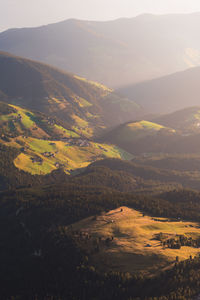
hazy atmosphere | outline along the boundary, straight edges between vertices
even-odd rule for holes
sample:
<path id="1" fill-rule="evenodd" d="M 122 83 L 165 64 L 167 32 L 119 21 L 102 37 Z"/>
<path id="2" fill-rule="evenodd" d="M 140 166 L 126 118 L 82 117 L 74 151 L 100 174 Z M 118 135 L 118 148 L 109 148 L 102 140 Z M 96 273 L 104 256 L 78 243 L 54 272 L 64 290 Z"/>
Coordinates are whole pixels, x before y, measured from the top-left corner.
<path id="1" fill-rule="evenodd" d="M 0 0 L 0 300 L 195 300 L 200 300 L 200 0 Z"/>
<path id="2" fill-rule="evenodd" d="M 37 26 L 56 22 L 70 18 L 74 18 L 92 20 L 107 20 L 125 17 L 133 17 L 139 14 L 148 13 L 160 14 L 175 13 L 186 13 L 200 11 L 200 0 L 34 0 L 36 1 L 28 0 L 0 0 L 0 31 L 13 27 Z"/>

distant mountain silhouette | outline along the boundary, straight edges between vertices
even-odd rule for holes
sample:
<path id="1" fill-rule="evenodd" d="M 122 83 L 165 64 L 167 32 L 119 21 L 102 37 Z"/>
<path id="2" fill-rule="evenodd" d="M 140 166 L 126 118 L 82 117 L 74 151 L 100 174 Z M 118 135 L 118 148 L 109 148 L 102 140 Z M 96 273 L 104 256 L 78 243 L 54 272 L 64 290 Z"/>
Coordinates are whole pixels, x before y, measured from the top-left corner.
<path id="1" fill-rule="evenodd" d="M 198 107 L 189 107 L 169 114 L 163 115 L 160 116 L 153 119 L 153 121 L 160 124 L 164 126 L 171 127 L 177 130 L 179 130 L 187 132 L 200 132 L 200 106 Z"/>
<path id="2" fill-rule="evenodd" d="M 104 83 L 109 86 L 116 87 L 120 87 L 126 84 L 136 83 L 162 76 L 194 66 L 200 65 L 200 42 L 199 38 L 200 18 L 200 13 L 195 14 L 177 15 L 152 15 L 148 14 L 129 19 L 121 19 L 105 22 L 84 21 L 72 19 L 58 23 L 36 28 L 10 29 L 0 34 L 0 50 L 8 52 L 25 57 L 41 61 L 94 80 Z"/>
<path id="3" fill-rule="evenodd" d="M 139 104 L 152 113 L 170 113 L 174 111 L 193 106 L 200 106 L 200 67 L 196 67 L 190 69 L 167 76 L 149 81 L 140 84 L 128 86 L 119 90 L 119 92 L 134 100 Z"/>

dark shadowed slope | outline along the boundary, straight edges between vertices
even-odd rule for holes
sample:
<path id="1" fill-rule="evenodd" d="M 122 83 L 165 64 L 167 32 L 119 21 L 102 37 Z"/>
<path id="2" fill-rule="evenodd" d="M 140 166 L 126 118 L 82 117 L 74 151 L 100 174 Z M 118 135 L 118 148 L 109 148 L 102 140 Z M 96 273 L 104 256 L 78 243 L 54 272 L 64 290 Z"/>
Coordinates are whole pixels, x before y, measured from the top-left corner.
<path id="1" fill-rule="evenodd" d="M 161 152 L 166 151 L 166 145 L 168 145 L 168 138 L 173 140 L 176 138 L 176 134 L 175 130 L 171 129 L 172 128 L 165 127 L 159 124 L 143 120 L 136 122 L 129 122 L 118 126 L 106 134 L 103 138 L 103 140 L 117 145 L 125 149 L 129 149 L 129 152 L 135 155 L 140 155 L 145 153 L 154 152 Z"/>
<path id="2" fill-rule="evenodd" d="M 102 85 L 95 82 L 90 82 L 85 79 L 72 74 L 66 73 L 50 66 L 33 61 L 18 57 L 5 53 L 0 52 L 0 95 L 1 99 L 10 103 L 15 104 L 46 113 L 46 114 L 56 116 L 68 122 L 73 126 L 75 130 L 79 130 L 82 134 L 89 137 L 101 131 L 103 128 L 116 125 L 136 117 L 135 116 L 139 110 L 138 105 L 126 98 L 121 97 L 116 94 L 110 89 Z"/>
<path id="3" fill-rule="evenodd" d="M 170 114 L 164 115 L 153 119 L 152 122 L 143 120 L 135 122 L 128 122 L 118 126 L 105 134 L 102 140 L 116 144 L 130 153 L 137 155 L 144 155 L 144 157 L 151 157 L 152 153 L 163 153 L 184 154 L 199 153 L 200 143 L 200 107 L 189 107 L 189 108 L 174 112 Z"/>

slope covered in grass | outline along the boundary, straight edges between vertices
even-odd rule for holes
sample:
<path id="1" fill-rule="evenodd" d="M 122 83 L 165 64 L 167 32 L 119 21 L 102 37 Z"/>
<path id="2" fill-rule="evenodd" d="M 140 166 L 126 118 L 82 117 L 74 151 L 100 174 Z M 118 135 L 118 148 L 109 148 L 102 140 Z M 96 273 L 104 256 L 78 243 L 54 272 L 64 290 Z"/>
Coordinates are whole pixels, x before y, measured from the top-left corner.
<path id="1" fill-rule="evenodd" d="M 18 154 L 13 161 L 15 166 L 19 169 L 33 174 L 44 175 L 61 168 L 67 173 L 69 173 L 77 169 L 86 167 L 92 162 L 105 158 L 116 158 L 131 159 L 133 156 L 127 153 L 116 146 L 96 143 L 88 140 L 83 136 L 78 135 L 75 130 L 69 128 L 65 122 L 61 122 L 55 119 L 47 117 L 46 115 L 28 110 L 15 105 L 7 105 L 0 102 L 0 143 L 18 150 Z"/>
<path id="2" fill-rule="evenodd" d="M 80 139 L 74 141 L 71 139 L 67 142 L 57 141 L 53 141 L 30 138 L 25 139 L 21 138 L 20 139 L 26 149 L 26 151 L 22 153 L 15 158 L 14 163 L 16 167 L 32 174 L 41 174 L 43 175 L 48 173 L 59 168 L 63 168 L 66 173 L 70 173 L 77 169 L 83 168 L 87 166 L 91 163 L 97 160 L 107 158 L 112 158 L 131 159 L 132 156 L 119 148 L 115 146 L 105 144 L 101 144 L 90 142 Z M 81 145 L 85 142 L 85 146 Z M 11 143 L 15 143 L 14 141 Z"/>
<path id="3" fill-rule="evenodd" d="M 125 123 L 117 127 L 106 134 L 103 138 L 104 141 L 110 142 L 115 144 L 129 151 L 134 154 L 139 154 L 147 152 L 152 152 L 150 151 L 154 146 L 154 144 L 152 145 L 151 141 L 161 138 L 165 138 L 175 135 L 175 130 L 156 123 L 151 122 L 143 120 L 142 121 Z"/>
<path id="4" fill-rule="evenodd" d="M 150 122 L 148 121 L 142 120 L 142 121 L 130 123 L 128 123 L 119 127 L 121 129 L 120 130 L 117 134 L 117 138 L 120 142 L 120 139 L 127 141 L 135 139 L 139 139 L 149 135 L 156 135 L 160 130 L 165 129 L 170 131 L 171 130 L 159 124 Z"/>
<path id="5" fill-rule="evenodd" d="M 145 120 L 134 122 L 130 122 L 117 126 L 112 130 L 103 135 L 101 140 L 105 142 L 110 142 L 116 145 L 135 155 L 151 156 L 155 154 L 155 153 L 160 155 L 165 154 L 183 155 L 184 154 L 193 154 L 198 155 L 200 147 L 200 111 L 199 107 L 190 107 L 170 114 L 162 115 L 155 117 L 149 121 Z"/>
<path id="6" fill-rule="evenodd" d="M 172 266 L 178 255 L 179 260 L 184 260 L 199 253 L 198 246 L 182 246 L 180 249 L 170 248 L 162 243 L 157 237 L 159 234 L 163 236 L 163 242 L 171 239 L 178 240 L 180 235 L 190 239 L 195 240 L 199 240 L 200 236 L 200 231 L 198 223 L 176 221 L 160 218 L 154 218 L 146 216 L 138 211 L 125 207 L 121 207 L 102 214 L 95 217 L 91 217 L 74 224 L 68 228 L 69 235 L 72 235 L 79 245 L 91 255 L 91 259 L 94 265 L 99 269 L 103 271 L 110 271 L 112 270 L 124 272 L 135 273 L 141 272 L 144 274 L 155 274 L 165 268 Z M 82 239 L 77 237 L 77 231 L 81 233 Z"/>
<path id="7" fill-rule="evenodd" d="M 48 138 L 53 137 L 58 139 L 64 138 L 68 138 L 72 137 L 77 139 L 79 136 L 76 132 L 71 129 L 70 125 L 66 122 L 59 121 L 58 119 L 49 117 L 47 115 L 37 112 L 28 110 L 12 104 L 7 104 L 0 102 L 0 136 L 5 140 L 8 138 L 16 137 L 20 135 L 37 137 L 38 138 Z"/>

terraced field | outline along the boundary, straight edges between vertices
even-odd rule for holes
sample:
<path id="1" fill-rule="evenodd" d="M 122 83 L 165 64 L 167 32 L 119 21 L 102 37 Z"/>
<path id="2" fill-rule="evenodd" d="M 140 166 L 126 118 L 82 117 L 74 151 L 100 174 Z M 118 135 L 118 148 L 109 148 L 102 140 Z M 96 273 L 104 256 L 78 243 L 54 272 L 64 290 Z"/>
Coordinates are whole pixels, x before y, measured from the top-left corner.
<path id="1" fill-rule="evenodd" d="M 134 273 L 142 272 L 144 274 L 155 274 L 161 270 L 172 266 L 176 260 L 183 260 L 199 255 L 200 251 L 199 246 L 183 246 L 179 249 L 168 248 L 166 240 L 176 239 L 183 235 L 186 240 L 200 240 L 200 229 L 199 224 L 189 222 L 168 220 L 161 218 L 154 218 L 144 215 L 138 211 L 125 207 L 121 207 L 101 215 L 88 218 L 76 223 L 72 226 L 67 228 L 70 235 L 72 235 L 81 248 L 87 251 L 93 264 L 102 271 L 120 271 Z M 165 238 L 165 245 L 156 237 L 159 235 Z"/>

